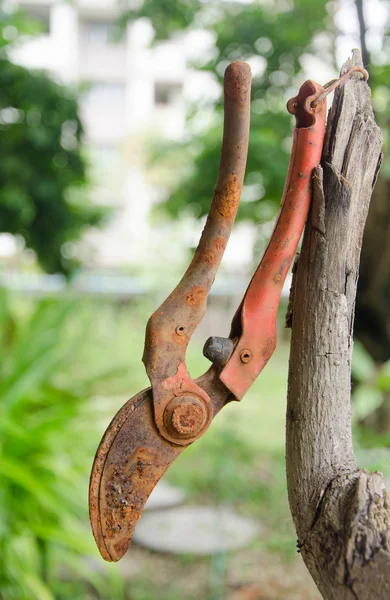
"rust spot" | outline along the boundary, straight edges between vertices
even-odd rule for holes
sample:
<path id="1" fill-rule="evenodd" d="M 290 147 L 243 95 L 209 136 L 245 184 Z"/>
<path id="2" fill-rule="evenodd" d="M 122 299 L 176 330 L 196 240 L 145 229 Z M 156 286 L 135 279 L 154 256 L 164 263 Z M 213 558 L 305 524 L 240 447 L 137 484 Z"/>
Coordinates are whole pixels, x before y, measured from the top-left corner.
<path id="1" fill-rule="evenodd" d="M 216 239 L 214 243 L 215 249 L 218 251 L 223 251 L 226 245 L 226 243 L 224 239 L 220 237 Z"/>
<path id="2" fill-rule="evenodd" d="M 172 424 L 176 431 L 181 434 L 193 434 L 198 432 L 203 427 L 205 420 L 205 414 L 201 407 L 193 402 L 192 403 L 176 406 L 173 410 L 171 420 L 172 418 Z"/>
<path id="3" fill-rule="evenodd" d="M 117 554 L 123 555 L 127 549 L 128 545 L 128 544 L 126 539 L 122 541 L 114 544 L 114 549 Z"/>
<path id="4" fill-rule="evenodd" d="M 223 217 L 230 217 L 236 214 L 238 206 L 241 190 L 241 185 L 235 173 L 231 173 L 225 180 L 223 189 L 220 191 L 216 190 L 214 194 L 214 198 L 217 210 Z"/>
<path id="5" fill-rule="evenodd" d="M 207 291 L 205 287 L 201 286 L 193 286 L 187 294 L 186 297 L 186 301 L 189 305 L 194 306 L 201 304 L 207 296 Z"/>
<path id="6" fill-rule="evenodd" d="M 290 263 L 290 261 L 289 260 L 285 260 L 281 265 L 278 272 L 274 275 L 273 280 L 275 283 L 279 283 L 284 281 L 285 277 L 285 270 L 287 266 L 287 269 Z"/>
<path id="7" fill-rule="evenodd" d="M 126 464 L 123 464 L 123 471 L 113 470 L 109 481 L 106 488 L 107 492 L 105 496 L 108 510 L 106 521 L 113 534 L 122 528 L 118 520 L 125 520 L 129 513 L 134 511 L 138 515 L 142 508 L 145 501 L 144 486 L 148 486 L 148 479 L 155 474 L 157 463 L 158 465 L 157 456 L 150 449 L 141 446 L 134 457 L 130 457 L 130 460 L 126 459 Z M 145 485 L 141 482 L 145 477 Z"/>
<path id="8" fill-rule="evenodd" d="M 149 335 L 149 344 L 152 346 L 156 345 L 158 340 L 158 337 L 156 333 L 155 332 L 151 332 Z"/>
<path id="9" fill-rule="evenodd" d="M 298 175 L 298 176 L 300 179 L 304 179 L 305 175 L 303 172 L 299 172 Z"/>
<path id="10" fill-rule="evenodd" d="M 210 251 L 206 251 L 204 255 L 204 261 L 207 263 L 212 263 L 214 260 L 214 254 Z"/>
<path id="11" fill-rule="evenodd" d="M 176 330 L 171 339 L 174 343 L 176 347 L 185 347 L 188 343 L 190 336 L 186 333 L 181 333 L 177 331 Z"/>

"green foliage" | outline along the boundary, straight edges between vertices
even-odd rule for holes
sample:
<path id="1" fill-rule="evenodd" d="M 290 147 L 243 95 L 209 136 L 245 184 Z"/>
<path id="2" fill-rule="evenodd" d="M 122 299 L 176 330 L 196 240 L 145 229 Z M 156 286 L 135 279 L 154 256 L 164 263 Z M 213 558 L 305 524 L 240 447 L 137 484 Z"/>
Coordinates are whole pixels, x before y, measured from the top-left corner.
<path id="1" fill-rule="evenodd" d="M 35 27 L 19 14 L 2 18 L 0 30 L 0 151 L 2 158 L 0 165 L 0 231 L 16 234 L 23 237 L 26 245 L 34 250 L 41 265 L 48 272 L 70 272 L 76 265 L 64 255 L 63 248 L 67 241 L 78 239 L 87 226 L 99 224 L 106 213 L 104 209 L 90 205 L 86 195 L 85 162 L 81 152 L 82 127 L 78 115 L 77 97 L 73 91 L 53 81 L 43 72 L 28 70 L 12 62 L 8 56 L 9 47 L 16 43 L 19 33 L 33 32 Z"/>
<path id="2" fill-rule="evenodd" d="M 2 360 L 0 367 L 0 478 L 2 483 L 0 491 L 0 594 L 2 598 L 50 600 L 63 597 L 86 598 L 86 590 L 91 587 L 104 597 L 110 597 L 105 591 L 107 583 L 104 577 L 95 573 L 83 563 L 83 557 L 97 555 L 87 521 L 87 474 L 94 451 L 95 441 L 89 398 L 108 376 L 107 372 L 91 374 L 87 368 L 76 378 L 74 367 L 85 339 L 85 326 L 70 335 L 70 325 L 77 312 L 74 302 L 43 301 L 22 317 L 10 308 L 6 294 L 0 290 L 0 344 Z M 64 571 L 70 574 L 68 582 L 63 576 Z"/>
<path id="3" fill-rule="evenodd" d="M 355 341 L 354 346 L 352 366 L 352 377 L 354 382 L 353 397 L 353 416 L 356 421 L 362 420 L 381 406 L 384 401 L 384 394 L 390 391 L 390 361 L 378 367 L 360 342 Z"/>
<path id="4" fill-rule="evenodd" d="M 381 46 L 375 51 L 370 53 L 368 69 L 370 76 L 369 84 L 372 91 L 373 102 L 376 119 L 382 130 L 384 141 L 383 151 L 384 155 L 384 161 L 381 170 L 381 176 L 389 180 L 390 176 L 389 143 L 390 144 L 389 134 L 390 118 L 389 108 L 390 94 L 389 84 L 390 74 L 390 37 L 389 18 L 387 18 L 387 25 Z M 368 27 L 367 36 L 372 32 Z"/>
<path id="5" fill-rule="evenodd" d="M 144 325 L 156 301 L 125 304 L 113 304 L 87 300 L 75 301 L 48 300 L 30 304 L 2 294 L 0 310 L 0 346 L 2 358 L 0 369 L 0 556 L 0 597 L 31 600 L 38 598 L 88 600 L 93 598 L 138 600 L 145 599 L 160 598 L 206 598 L 209 585 L 209 559 L 171 557 L 152 553 L 132 545 L 128 575 L 123 575 L 123 564 L 105 566 L 96 549 L 88 523 L 87 506 L 88 476 L 94 453 L 107 424 L 126 399 L 148 385 L 141 361 Z M 284 461 L 285 390 L 287 373 L 287 347 L 281 344 L 264 372 L 242 403 L 231 403 L 218 416 L 205 436 L 187 449 L 168 471 L 168 478 L 187 491 L 187 502 L 231 503 L 243 514 L 249 514 L 261 523 L 261 534 L 249 551 L 253 565 L 253 551 L 263 558 L 276 551 L 284 569 L 285 560 L 295 555 L 295 536 L 288 509 Z M 189 369 L 195 375 L 207 370 L 208 362 L 202 356 L 200 339 L 189 347 Z"/>
<path id="6" fill-rule="evenodd" d="M 156 40 L 163 40 L 180 31 L 186 28 L 193 23 L 195 16 L 202 7 L 203 3 L 199 0 L 177 0 L 174 2 L 168 2 L 165 0 L 140 0 L 139 2 L 131 0 L 119 0 L 121 11 L 121 22 L 123 26 L 139 18 L 148 18 L 153 24 L 155 31 Z"/>
<path id="7" fill-rule="evenodd" d="M 291 119 L 285 108 L 286 91 L 291 89 L 293 96 L 295 79 L 301 70 L 300 59 L 304 53 L 312 50 L 314 35 L 325 30 L 326 2 L 305 0 L 287 4 L 283 2 L 263 3 L 229 3 L 210 20 L 210 28 L 216 35 L 216 55 L 203 69 L 218 74 L 221 83 L 224 69 L 228 63 L 234 60 L 255 60 L 265 66 L 262 74 L 254 77 L 252 85 L 251 129 L 244 195 L 237 218 L 269 221 L 270 214 L 280 202 L 289 156 L 289 137 L 291 133 Z M 222 103 L 216 105 L 216 126 L 200 137 L 195 135 L 174 154 L 176 159 L 180 152 L 183 176 L 178 185 L 172 187 L 172 192 L 164 206 L 172 216 L 178 217 L 184 207 L 193 207 L 196 215 L 203 215 L 208 212 L 212 191 L 217 177 L 222 131 Z M 184 161 L 191 162 L 191 168 L 184 168 Z"/>

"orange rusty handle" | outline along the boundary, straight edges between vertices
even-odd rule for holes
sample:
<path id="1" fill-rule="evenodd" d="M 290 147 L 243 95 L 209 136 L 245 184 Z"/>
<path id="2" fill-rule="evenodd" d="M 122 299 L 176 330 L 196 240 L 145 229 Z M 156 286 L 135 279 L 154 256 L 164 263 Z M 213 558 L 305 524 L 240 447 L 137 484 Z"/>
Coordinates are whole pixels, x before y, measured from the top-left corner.
<path id="1" fill-rule="evenodd" d="M 311 200 L 311 179 L 313 170 L 320 162 L 325 129 L 326 111 L 326 101 L 313 106 L 314 100 L 326 90 L 316 82 L 308 81 L 301 86 L 298 96 L 289 101 L 288 108 L 296 117 L 291 158 L 280 210 L 271 239 L 260 263 L 250 283 L 243 300 L 233 319 L 230 338 L 239 338 L 233 353 L 220 374 L 220 379 L 237 399 L 241 399 L 271 357 L 276 345 L 276 324 L 277 310 L 284 281 L 296 251 L 307 217 Z"/>
<path id="2" fill-rule="evenodd" d="M 230 337 L 236 344 L 220 374 L 220 378 L 236 399 L 241 399 L 271 357 L 276 345 L 276 325 L 277 311 L 283 285 L 294 255 L 308 215 L 311 199 L 311 179 L 313 170 L 320 162 L 325 131 L 326 111 L 326 96 L 354 73 L 360 72 L 367 81 L 368 72 L 361 66 L 354 66 L 338 78 L 322 86 L 312 81 L 305 82 L 301 87 L 297 96 L 288 101 L 287 106 L 290 113 L 295 115 L 296 119 L 290 163 L 280 209 L 272 236 L 264 255 L 250 283 L 242 302 L 233 318 Z"/>
<path id="3" fill-rule="evenodd" d="M 162 412 L 170 398 L 178 394 L 176 388 L 180 386 L 181 391 L 191 391 L 202 397 L 202 391 L 194 389 L 193 383 L 186 372 L 185 359 L 186 348 L 193 333 L 205 313 L 207 296 L 213 282 L 231 232 L 238 206 L 245 172 L 249 133 L 251 72 L 248 64 L 238 61 L 227 66 L 224 81 L 225 113 L 223 138 L 219 173 L 209 214 L 201 238 L 190 265 L 177 287 L 150 318 L 147 327 L 143 360 L 152 385 L 156 422 L 161 432 L 164 428 L 162 421 Z M 175 380 L 180 365 L 181 379 Z"/>

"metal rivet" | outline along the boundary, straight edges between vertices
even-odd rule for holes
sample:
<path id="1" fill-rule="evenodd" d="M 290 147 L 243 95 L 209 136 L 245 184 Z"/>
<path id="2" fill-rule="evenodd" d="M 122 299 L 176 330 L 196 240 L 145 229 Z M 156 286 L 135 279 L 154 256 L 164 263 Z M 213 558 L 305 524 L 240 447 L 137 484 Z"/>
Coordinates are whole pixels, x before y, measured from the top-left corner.
<path id="1" fill-rule="evenodd" d="M 243 349 L 240 354 L 240 358 L 243 363 L 246 363 L 250 361 L 252 357 L 252 354 L 250 350 L 246 349 Z"/>

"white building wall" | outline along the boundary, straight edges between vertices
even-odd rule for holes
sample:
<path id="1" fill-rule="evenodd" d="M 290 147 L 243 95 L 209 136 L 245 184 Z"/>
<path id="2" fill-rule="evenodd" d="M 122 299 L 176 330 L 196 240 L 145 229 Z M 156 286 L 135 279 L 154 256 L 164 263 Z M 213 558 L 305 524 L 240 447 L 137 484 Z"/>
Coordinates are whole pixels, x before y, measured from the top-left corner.
<path id="1" fill-rule="evenodd" d="M 89 152 L 94 183 L 89 191 L 94 201 L 114 205 L 116 212 L 105 230 L 89 233 L 86 240 L 94 245 L 94 251 L 88 253 L 93 266 L 118 267 L 149 258 L 147 239 L 152 237 L 148 217 L 152 203 L 156 198 L 155 190 L 148 184 L 142 156 L 145 152 L 145 130 L 153 131 L 156 136 L 163 135 L 178 139 L 183 133 L 185 118 L 184 101 L 182 91 L 187 72 L 184 55 L 173 44 L 165 43 L 156 49 L 149 47 L 153 37 L 151 25 L 143 19 L 129 26 L 119 39 L 112 39 L 118 15 L 118 3 L 114 0 L 78 0 L 71 3 L 66 0 L 15 0 L 14 4 L 33 16 L 47 18 L 50 24 L 47 32 L 27 41 L 14 51 L 13 59 L 30 69 L 43 68 L 62 83 L 86 87 L 80 102 L 80 114 L 85 131 L 85 142 Z M 156 81 L 169 87 L 171 83 L 178 92 L 170 95 L 168 104 L 158 106 L 155 101 L 155 89 Z"/>
<path id="2" fill-rule="evenodd" d="M 14 52 L 13 59 L 29 68 L 42 68 L 63 83 L 85 87 L 80 103 L 80 114 L 85 131 L 85 141 L 91 161 L 92 186 L 89 192 L 94 202 L 113 205 L 115 211 L 108 225 L 101 231 L 92 231 L 85 237 L 89 250 L 85 255 L 90 266 L 112 268 L 125 267 L 135 263 L 156 264 L 160 260 L 165 263 L 171 254 L 173 263 L 178 262 L 178 253 L 184 255 L 186 249 L 198 239 L 198 234 L 194 237 L 193 223 L 186 221 L 176 225 L 171 240 L 166 240 L 167 230 L 153 229 L 149 223 L 149 214 L 152 205 L 160 195 L 149 183 L 145 163 L 146 144 L 151 135 L 180 139 L 184 133 L 186 100 L 216 95 L 220 92 L 209 76 L 192 72 L 187 66 L 187 61 L 204 50 L 211 41 L 204 32 L 191 33 L 187 41 L 178 39 L 152 46 L 153 30 L 148 20 L 142 19 L 128 26 L 120 39 L 113 40 L 118 14 L 118 0 L 14 0 L 15 6 L 19 6 L 31 14 L 46 16 L 50 24 L 48 32 L 26 42 Z M 242 225 L 239 230 L 245 229 L 244 237 L 237 232 L 237 244 L 231 244 L 231 259 L 234 264 L 250 261 L 250 251 L 242 246 L 243 237 L 247 241 L 254 236 Z M 165 240 L 168 250 L 160 249 Z"/>

